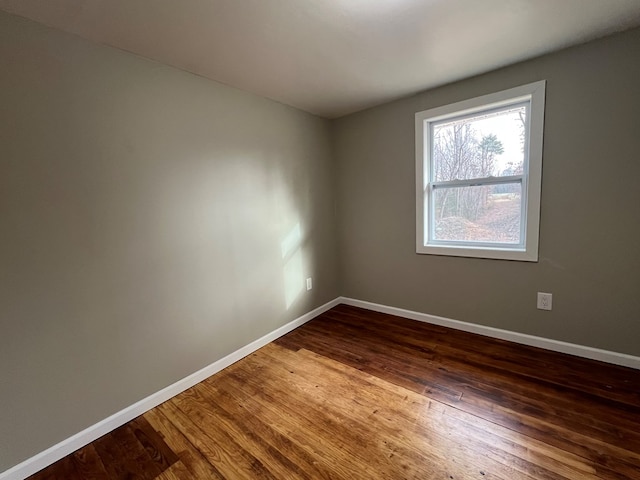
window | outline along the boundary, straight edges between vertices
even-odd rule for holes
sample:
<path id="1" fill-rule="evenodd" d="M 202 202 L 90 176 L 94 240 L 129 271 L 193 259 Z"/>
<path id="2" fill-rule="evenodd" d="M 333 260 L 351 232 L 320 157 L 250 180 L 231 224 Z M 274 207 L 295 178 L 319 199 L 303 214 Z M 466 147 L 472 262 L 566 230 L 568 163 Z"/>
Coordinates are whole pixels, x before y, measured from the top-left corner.
<path id="1" fill-rule="evenodd" d="M 421 112 L 416 113 L 417 253 L 529 261 L 537 261 L 542 161 L 542 149 L 545 91 L 545 81 L 539 81 L 528 85 Z"/>

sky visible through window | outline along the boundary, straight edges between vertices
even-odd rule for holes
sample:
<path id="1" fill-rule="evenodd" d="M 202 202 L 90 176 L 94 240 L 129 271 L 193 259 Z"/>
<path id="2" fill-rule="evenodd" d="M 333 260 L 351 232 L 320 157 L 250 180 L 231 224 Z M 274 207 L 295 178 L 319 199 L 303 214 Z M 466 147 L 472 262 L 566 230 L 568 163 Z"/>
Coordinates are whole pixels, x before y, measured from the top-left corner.
<path id="1" fill-rule="evenodd" d="M 473 149 L 474 144 L 479 145 L 483 139 L 493 134 L 502 145 L 502 153 L 496 153 L 493 157 L 493 169 L 487 174 L 495 176 L 509 175 L 512 168 L 522 164 L 524 156 L 523 152 L 524 142 L 524 121 L 526 117 L 526 109 L 523 105 L 487 114 L 482 114 L 469 118 L 451 121 L 447 121 L 434 125 L 434 148 L 438 149 L 438 143 L 444 141 L 450 141 L 454 130 L 466 125 L 470 127 L 470 134 L 469 143 L 465 143 L 464 139 L 452 139 L 459 152 L 461 148 Z M 463 159 L 450 158 L 446 161 L 463 161 Z M 452 177 L 445 180 L 452 180 Z"/>

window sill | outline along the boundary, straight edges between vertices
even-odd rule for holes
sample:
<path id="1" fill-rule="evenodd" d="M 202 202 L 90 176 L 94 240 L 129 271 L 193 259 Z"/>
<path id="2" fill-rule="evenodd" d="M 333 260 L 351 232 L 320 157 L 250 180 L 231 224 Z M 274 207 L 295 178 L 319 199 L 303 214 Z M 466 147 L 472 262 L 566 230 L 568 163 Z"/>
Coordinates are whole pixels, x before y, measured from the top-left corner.
<path id="1" fill-rule="evenodd" d="M 423 245 L 417 244 L 416 253 L 421 254 L 447 256 L 466 257 L 515 261 L 538 262 L 538 256 L 537 251 L 528 251 L 524 249 L 512 249 L 481 247 L 459 246 L 445 245 L 447 246 L 437 245 Z"/>

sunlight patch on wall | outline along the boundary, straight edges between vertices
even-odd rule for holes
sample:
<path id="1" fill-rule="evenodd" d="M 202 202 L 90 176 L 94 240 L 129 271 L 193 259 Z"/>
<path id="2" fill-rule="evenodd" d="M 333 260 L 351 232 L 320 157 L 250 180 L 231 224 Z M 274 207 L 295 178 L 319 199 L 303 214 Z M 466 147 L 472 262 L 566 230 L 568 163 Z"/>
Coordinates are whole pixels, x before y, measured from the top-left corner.
<path id="1" fill-rule="evenodd" d="M 300 223 L 297 223 L 281 242 L 282 257 L 284 265 L 283 269 L 284 279 L 284 288 L 286 308 L 289 309 L 303 291 L 304 283 L 303 261 L 301 248 L 302 238 Z"/>

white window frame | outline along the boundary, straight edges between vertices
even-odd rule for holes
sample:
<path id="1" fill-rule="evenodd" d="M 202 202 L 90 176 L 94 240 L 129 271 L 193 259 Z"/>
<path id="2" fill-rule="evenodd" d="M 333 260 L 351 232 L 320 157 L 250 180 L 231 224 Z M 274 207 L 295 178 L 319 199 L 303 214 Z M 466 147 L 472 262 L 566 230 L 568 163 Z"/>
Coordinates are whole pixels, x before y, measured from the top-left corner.
<path id="1" fill-rule="evenodd" d="M 420 112 L 415 114 L 416 164 L 416 252 L 420 254 L 429 254 L 538 262 L 540 208 L 545 95 L 546 80 L 529 84 Z M 434 182 L 431 177 L 433 170 L 431 162 L 431 124 L 445 120 L 475 115 L 485 111 L 522 103 L 527 103 L 528 109 L 524 153 L 524 170 L 522 175 L 506 177 L 492 177 L 444 182 Z M 521 244 L 442 241 L 436 241 L 430 238 L 431 223 L 430 200 L 432 192 L 440 186 L 460 186 L 493 185 L 508 182 L 520 182 L 522 190 Z"/>

